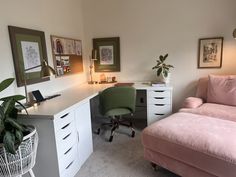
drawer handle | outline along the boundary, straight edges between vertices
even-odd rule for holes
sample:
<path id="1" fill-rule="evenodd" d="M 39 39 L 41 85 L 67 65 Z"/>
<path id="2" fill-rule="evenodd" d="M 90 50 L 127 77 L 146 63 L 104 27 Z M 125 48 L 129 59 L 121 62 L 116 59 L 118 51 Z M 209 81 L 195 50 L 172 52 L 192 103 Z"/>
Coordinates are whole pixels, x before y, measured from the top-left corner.
<path id="1" fill-rule="evenodd" d="M 153 97 L 156 99 L 164 99 L 164 97 Z"/>
<path id="2" fill-rule="evenodd" d="M 70 123 L 68 123 L 68 124 L 62 127 L 61 129 L 64 129 L 70 125 Z"/>
<path id="3" fill-rule="evenodd" d="M 144 103 L 144 98 L 140 98 L 140 103 Z"/>
<path id="4" fill-rule="evenodd" d="M 166 114 L 160 114 L 156 113 L 155 115 L 157 115 L 162 116 Z"/>
<path id="5" fill-rule="evenodd" d="M 77 130 L 77 136 L 78 142 L 80 142 L 79 133 Z"/>
<path id="6" fill-rule="evenodd" d="M 67 150 L 64 154 L 65 155 L 71 151 L 72 147 L 71 148 Z"/>
<path id="7" fill-rule="evenodd" d="M 157 90 L 153 92 L 160 92 L 161 93 L 166 91 L 163 90 Z"/>
<path id="8" fill-rule="evenodd" d="M 165 104 L 154 104 L 157 106 L 165 106 Z"/>
<path id="9" fill-rule="evenodd" d="M 64 169 L 67 169 L 72 165 L 74 161 L 73 161 Z"/>
<path id="10" fill-rule="evenodd" d="M 64 137 L 63 140 L 67 139 L 71 134 L 70 132 L 69 134 Z"/>
<path id="11" fill-rule="evenodd" d="M 62 119 L 68 116 L 69 114 L 70 113 L 66 113 L 66 114 L 60 117 Z"/>

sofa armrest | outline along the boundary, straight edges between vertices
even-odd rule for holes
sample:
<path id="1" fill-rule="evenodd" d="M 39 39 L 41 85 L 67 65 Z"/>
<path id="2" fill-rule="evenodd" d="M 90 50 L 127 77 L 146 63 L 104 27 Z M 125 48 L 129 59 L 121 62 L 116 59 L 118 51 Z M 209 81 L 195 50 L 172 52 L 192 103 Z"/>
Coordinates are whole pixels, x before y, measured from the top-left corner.
<path id="1" fill-rule="evenodd" d="M 183 103 L 182 108 L 196 108 L 202 105 L 203 103 L 203 99 L 195 97 L 189 97 L 185 99 Z"/>

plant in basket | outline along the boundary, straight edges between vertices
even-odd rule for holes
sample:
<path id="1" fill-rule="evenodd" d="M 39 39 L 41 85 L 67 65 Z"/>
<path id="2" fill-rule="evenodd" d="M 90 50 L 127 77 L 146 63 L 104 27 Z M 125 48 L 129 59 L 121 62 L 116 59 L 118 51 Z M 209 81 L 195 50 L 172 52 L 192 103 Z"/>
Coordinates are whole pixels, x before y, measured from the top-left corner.
<path id="1" fill-rule="evenodd" d="M 16 176 L 21 175 L 29 171 L 35 163 L 35 159 L 37 148 L 38 139 L 37 134 L 35 127 L 29 125 L 25 125 L 21 123 L 17 120 L 18 116 L 18 109 L 15 107 L 18 105 L 22 107 L 26 112 L 28 116 L 28 113 L 24 105 L 19 101 L 25 99 L 25 97 L 21 95 L 13 95 L 1 98 L 0 99 L 0 176 Z M 14 82 L 14 78 L 10 78 L 5 80 L 0 83 L 0 92 L 4 91 L 7 88 Z"/>

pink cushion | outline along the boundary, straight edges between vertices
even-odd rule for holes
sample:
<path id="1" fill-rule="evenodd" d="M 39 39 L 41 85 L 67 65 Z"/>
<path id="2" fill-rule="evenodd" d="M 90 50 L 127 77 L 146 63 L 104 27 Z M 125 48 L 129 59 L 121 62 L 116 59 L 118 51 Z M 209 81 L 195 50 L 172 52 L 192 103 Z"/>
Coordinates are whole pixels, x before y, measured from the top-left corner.
<path id="1" fill-rule="evenodd" d="M 203 77 L 205 78 L 200 78 L 198 82 L 196 94 L 196 97 L 202 98 L 205 102 L 207 100 L 207 96 L 208 82 L 208 77 Z"/>
<path id="2" fill-rule="evenodd" d="M 223 76 L 209 75 L 208 87 L 207 98 L 207 102 L 210 103 L 214 103 L 227 105 L 236 106 L 236 75 Z"/>
<path id="3" fill-rule="evenodd" d="M 203 104 L 203 100 L 201 98 L 193 97 L 189 97 L 185 99 L 183 104 L 182 107 L 185 108 L 196 108 Z"/>

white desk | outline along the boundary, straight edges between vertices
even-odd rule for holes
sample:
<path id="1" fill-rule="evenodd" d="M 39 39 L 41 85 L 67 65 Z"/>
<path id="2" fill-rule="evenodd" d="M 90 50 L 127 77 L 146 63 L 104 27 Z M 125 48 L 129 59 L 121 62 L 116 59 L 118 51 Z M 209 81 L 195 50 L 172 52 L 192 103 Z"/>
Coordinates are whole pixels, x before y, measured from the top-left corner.
<path id="1" fill-rule="evenodd" d="M 39 177 L 71 177 L 75 175 L 83 164 L 93 151 L 90 106 L 90 99 L 97 95 L 98 92 L 112 86 L 112 84 L 98 84 L 94 85 L 82 84 L 84 85 L 79 85 L 67 90 L 60 92 L 61 96 L 42 102 L 39 106 L 30 108 L 28 110 L 30 117 L 25 117 L 25 115 L 21 115 L 22 122 L 34 125 L 37 129 L 39 136 L 39 143 L 36 164 L 34 168 L 35 175 Z M 172 87 L 152 87 L 137 82 L 134 87 L 139 90 L 147 90 L 147 114 L 148 124 L 149 124 L 168 115 L 172 112 Z"/>

